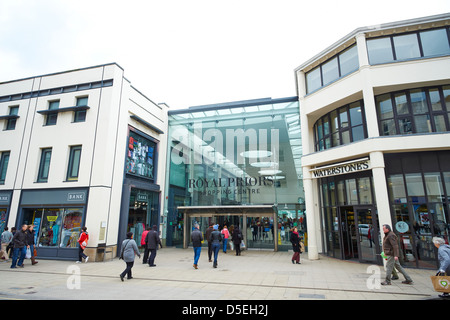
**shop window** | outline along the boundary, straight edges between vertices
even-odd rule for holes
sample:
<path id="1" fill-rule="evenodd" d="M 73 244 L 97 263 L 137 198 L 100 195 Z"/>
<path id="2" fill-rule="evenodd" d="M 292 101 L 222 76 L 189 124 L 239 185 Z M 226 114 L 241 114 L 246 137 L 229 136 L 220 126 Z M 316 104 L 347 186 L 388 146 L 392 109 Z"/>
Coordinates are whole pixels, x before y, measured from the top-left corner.
<path id="1" fill-rule="evenodd" d="M 47 182 L 48 180 L 49 170 L 51 158 L 52 150 L 52 148 L 45 148 L 47 149 L 42 149 L 41 154 L 40 167 L 39 165 L 38 177 L 37 182 Z"/>
<path id="2" fill-rule="evenodd" d="M 126 165 L 126 173 L 135 176 L 149 179 L 154 180 L 155 169 L 156 151 L 156 143 L 142 136 L 131 130 L 130 131 L 127 150 Z"/>

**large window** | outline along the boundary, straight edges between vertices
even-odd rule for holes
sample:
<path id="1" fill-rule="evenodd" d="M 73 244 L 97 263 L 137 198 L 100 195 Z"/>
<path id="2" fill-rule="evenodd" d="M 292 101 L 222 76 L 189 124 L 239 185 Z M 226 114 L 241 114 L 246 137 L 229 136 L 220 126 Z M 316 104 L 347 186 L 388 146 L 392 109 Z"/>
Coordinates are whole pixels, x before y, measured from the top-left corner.
<path id="1" fill-rule="evenodd" d="M 448 28 L 439 28 L 430 30 L 391 36 L 376 38 L 367 40 L 367 47 L 370 64 L 377 64 L 414 59 L 446 55 L 450 55 L 449 32 Z"/>
<path id="2" fill-rule="evenodd" d="M 77 181 L 78 179 L 80 162 L 82 146 L 72 146 L 70 149 L 70 153 L 68 166 L 67 177 L 67 181 Z"/>
<path id="3" fill-rule="evenodd" d="M 152 141 L 150 137 L 147 138 L 142 135 L 137 133 L 134 129 L 130 129 L 127 152 L 126 163 L 126 173 L 135 176 L 149 179 L 154 180 L 155 171 L 156 151 L 156 142 Z"/>
<path id="4" fill-rule="evenodd" d="M 1 152 L 0 155 L 0 185 L 5 183 L 6 174 L 10 156 L 10 152 Z"/>
<path id="5" fill-rule="evenodd" d="M 347 144 L 351 142 L 358 141 L 367 138 L 367 134 L 366 123 L 364 113 L 363 101 L 360 100 L 332 111 L 319 119 L 314 125 L 315 141 L 315 150 L 318 151 L 331 148 L 337 146 Z"/>
<path id="6" fill-rule="evenodd" d="M 357 46 L 355 45 L 337 55 L 314 69 L 310 71 L 306 74 L 306 79 L 307 93 L 310 93 L 322 87 L 327 85 L 340 78 L 355 71 L 359 69 L 359 64 L 357 50 Z"/>
<path id="7" fill-rule="evenodd" d="M 450 230 L 449 217 L 450 201 L 450 152 L 446 151 L 434 152 L 391 154 L 385 154 L 387 182 L 391 207 L 393 229 L 398 235 L 400 243 L 400 262 L 407 266 L 426 268 L 435 268 L 437 263 L 437 252 L 432 242 L 432 237 L 436 236 L 441 237 L 448 243 Z"/>
<path id="8" fill-rule="evenodd" d="M 47 149 L 42 149 L 41 154 L 40 166 L 39 167 L 37 182 L 47 182 L 48 180 L 49 171 L 50 163 L 51 158 L 52 148 L 45 148 Z"/>
<path id="9" fill-rule="evenodd" d="M 449 115 L 450 113 L 450 106 L 447 101 L 450 96 L 450 86 L 440 86 L 438 87 L 420 88 L 384 94 L 375 97 L 378 116 L 380 135 L 384 136 L 391 135 L 450 131 Z"/>

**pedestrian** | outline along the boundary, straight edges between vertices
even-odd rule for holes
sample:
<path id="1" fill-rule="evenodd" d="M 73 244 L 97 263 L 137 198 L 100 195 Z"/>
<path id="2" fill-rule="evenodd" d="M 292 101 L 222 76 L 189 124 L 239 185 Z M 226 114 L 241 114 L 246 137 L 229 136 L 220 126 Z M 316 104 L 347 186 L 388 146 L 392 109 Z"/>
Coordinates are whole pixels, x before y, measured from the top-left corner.
<path id="1" fill-rule="evenodd" d="M 200 257 L 203 238 L 203 236 L 200 230 L 199 229 L 199 225 L 195 223 L 194 228 L 194 229 L 191 234 L 191 239 L 193 244 L 194 256 L 194 262 L 193 267 L 198 270 L 198 262 Z"/>
<path id="2" fill-rule="evenodd" d="M 382 245 L 384 254 L 387 256 L 386 271 L 386 279 L 380 284 L 385 285 L 391 285 L 391 277 L 394 266 L 398 272 L 402 273 L 406 280 L 402 281 L 403 284 L 413 284 L 413 281 L 399 262 L 399 251 L 398 238 L 392 230 L 390 225 L 384 224 L 383 227 L 383 231 L 385 235 L 383 239 L 383 243 Z"/>
<path id="3" fill-rule="evenodd" d="M 34 265 L 38 263 L 35 259 L 34 251 L 35 245 L 35 236 L 34 225 L 28 225 L 27 232 L 27 249 L 29 249 L 31 254 L 31 258 L 32 265 Z"/>
<path id="4" fill-rule="evenodd" d="M 208 258 L 209 262 L 212 262 L 212 244 L 210 240 L 210 236 L 213 230 L 213 223 L 210 223 L 208 229 L 206 230 L 205 237 L 208 243 Z"/>
<path id="5" fill-rule="evenodd" d="M 228 239 L 230 235 L 229 231 L 228 230 L 226 225 L 225 224 L 221 232 L 223 236 L 223 252 L 226 253 L 227 249 L 227 245 Z"/>
<path id="6" fill-rule="evenodd" d="M 213 226 L 213 233 L 212 231 L 210 237 L 210 241 L 212 244 L 212 249 L 214 253 L 214 258 L 213 267 L 216 268 L 217 268 L 218 262 L 218 255 L 220 248 L 221 243 L 223 239 L 222 237 L 222 233 L 218 231 L 218 226 L 217 224 Z"/>
<path id="7" fill-rule="evenodd" d="M 239 227 L 239 225 L 236 225 L 232 233 L 232 240 L 235 247 L 236 252 L 236 256 L 240 256 L 241 254 L 241 241 L 243 240 L 243 236 L 241 231 Z"/>
<path id="8" fill-rule="evenodd" d="M 445 275 L 450 276 L 450 246 L 446 244 L 444 239 L 437 237 L 433 237 L 432 241 L 437 249 L 438 247 L 438 255 L 439 265 L 440 263 L 439 269 L 436 275 Z M 450 298 L 450 297 L 449 293 L 444 293 L 440 295 L 439 296 L 439 297 L 444 298 Z"/>
<path id="9" fill-rule="evenodd" d="M 9 258 L 7 251 L 7 248 L 11 242 L 13 237 L 13 235 L 9 230 L 7 226 L 6 228 L 5 226 L 4 231 L 1 236 L 1 249 L 2 259 L 6 261 L 4 262 L 8 262 Z"/>
<path id="10" fill-rule="evenodd" d="M 86 264 L 87 263 L 89 258 L 85 253 L 84 255 L 84 250 L 87 246 L 89 238 L 88 232 L 87 231 L 87 227 L 83 226 L 81 230 L 82 230 L 78 240 L 79 246 L 79 260 L 76 262 L 81 264 L 83 257 Z"/>
<path id="11" fill-rule="evenodd" d="M 7 247 L 6 250 L 8 258 L 9 257 L 13 256 L 12 255 L 13 249 L 13 244 L 12 239 L 11 241 Z M 16 232 L 16 228 L 14 227 L 12 227 L 11 230 L 12 235 L 14 236 Z"/>
<path id="12" fill-rule="evenodd" d="M 16 268 L 16 263 L 18 265 L 17 266 L 23 268 L 23 264 L 25 257 L 26 253 L 27 241 L 27 233 L 26 235 L 27 228 L 27 224 L 23 224 L 20 230 L 16 231 L 15 235 L 14 235 L 12 240 L 13 246 L 13 252 L 12 263 L 11 268 Z"/>
<path id="13" fill-rule="evenodd" d="M 291 260 L 293 264 L 301 264 L 300 261 L 300 253 L 301 251 L 300 238 L 297 227 L 294 227 L 291 233 L 290 237 L 290 241 L 292 244 L 293 251 L 294 253 Z"/>
<path id="14" fill-rule="evenodd" d="M 141 239 L 141 246 L 145 247 L 144 248 L 144 254 L 143 258 L 142 263 L 145 264 L 148 262 L 149 250 L 146 245 L 146 239 L 147 235 L 150 230 L 150 228 L 151 227 L 147 226 L 145 231 L 143 233 Z"/>
<path id="15" fill-rule="evenodd" d="M 146 246 L 150 252 L 150 256 L 148 260 L 149 267 L 154 267 L 156 266 L 154 262 L 155 260 L 158 247 L 158 243 L 161 248 L 162 248 L 161 240 L 160 240 L 156 225 L 153 225 L 152 230 L 150 230 L 147 234 L 146 241 Z"/>
<path id="16" fill-rule="evenodd" d="M 125 239 L 122 243 L 121 250 L 120 259 L 123 259 L 126 264 L 125 270 L 119 275 L 122 282 L 126 275 L 128 280 L 133 278 L 132 275 L 132 268 L 134 264 L 136 254 L 140 259 L 140 253 L 137 246 L 136 242 L 133 238 L 133 232 L 128 232 Z"/>

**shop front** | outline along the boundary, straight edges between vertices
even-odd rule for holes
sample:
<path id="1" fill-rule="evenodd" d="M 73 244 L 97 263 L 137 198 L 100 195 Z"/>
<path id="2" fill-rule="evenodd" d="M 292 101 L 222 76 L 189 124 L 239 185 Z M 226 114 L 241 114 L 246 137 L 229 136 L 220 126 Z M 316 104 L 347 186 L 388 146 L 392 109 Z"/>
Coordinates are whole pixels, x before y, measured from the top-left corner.
<path id="1" fill-rule="evenodd" d="M 370 162 L 369 158 L 365 158 L 314 169 L 312 177 L 320 177 L 318 181 L 321 198 L 321 209 L 323 228 L 324 251 L 329 256 L 345 260 L 354 260 L 362 262 L 381 264 L 380 247 L 379 222 L 374 193 L 372 172 L 370 168 Z"/>
<path id="2" fill-rule="evenodd" d="M 75 260 L 78 258 L 78 238 L 86 219 L 86 206 L 88 198 L 88 188 L 75 188 L 72 189 L 23 190 L 20 201 L 19 214 L 17 221 L 16 228 L 20 228 L 22 224 L 34 225 L 35 237 L 38 258 L 53 258 Z"/>
<path id="3" fill-rule="evenodd" d="M 292 249 L 288 236 L 295 225 L 306 239 L 307 235 L 304 218 L 305 214 L 301 164 L 302 150 L 298 100 L 294 97 L 282 99 L 265 99 L 245 101 L 226 104 L 196 107 L 169 112 L 169 136 L 167 184 L 165 210 L 167 216 L 165 220 L 167 245 L 188 246 L 193 223 L 199 223 L 201 231 L 205 232 L 210 223 L 218 224 L 222 229 L 226 224 L 229 229 L 238 226 L 243 232 L 247 248 L 282 250 Z"/>

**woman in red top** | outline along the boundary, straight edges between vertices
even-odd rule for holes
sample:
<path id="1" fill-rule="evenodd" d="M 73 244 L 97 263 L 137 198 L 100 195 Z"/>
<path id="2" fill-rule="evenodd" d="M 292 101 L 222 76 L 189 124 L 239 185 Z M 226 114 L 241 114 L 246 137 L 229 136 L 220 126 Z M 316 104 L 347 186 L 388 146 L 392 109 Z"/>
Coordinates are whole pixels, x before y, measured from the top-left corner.
<path id="1" fill-rule="evenodd" d="M 77 263 L 81 263 L 83 257 L 85 260 L 85 262 L 86 264 L 89 258 L 88 256 L 84 254 L 84 250 L 86 247 L 88 243 L 89 235 L 88 237 L 87 229 L 86 227 L 82 227 L 82 231 L 78 240 L 79 246 L 79 261 L 77 261 Z"/>

